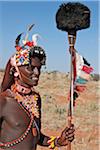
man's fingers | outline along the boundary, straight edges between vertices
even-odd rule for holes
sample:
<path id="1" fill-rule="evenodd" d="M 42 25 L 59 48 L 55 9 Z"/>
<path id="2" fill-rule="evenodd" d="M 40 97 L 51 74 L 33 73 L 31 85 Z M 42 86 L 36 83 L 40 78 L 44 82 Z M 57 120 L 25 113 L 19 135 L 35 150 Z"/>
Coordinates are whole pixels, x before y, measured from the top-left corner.
<path id="1" fill-rule="evenodd" d="M 66 134 L 66 136 L 71 134 L 74 133 L 75 129 L 71 129 L 67 130 L 65 134 Z"/>
<path id="2" fill-rule="evenodd" d="M 73 136 L 68 138 L 67 140 L 71 142 L 74 140 L 74 134 Z"/>
<path id="3" fill-rule="evenodd" d="M 74 134 L 72 133 L 67 136 L 69 138 L 74 136 Z"/>
<path id="4" fill-rule="evenodd" d="M 76 130 L 74 129 L 69 129 L 68 132 L 70 134 L 74 132 Z"/>
<path id="5" fill-rule="evenodd" d="M 66 135 L 66 139 L 68 139 L 75 136 L 74 135 L 73 133 Z"/>
<path id="6" fill-rule="evenodd" d="M 64 131 L 66 133 L 69 129 L 67 126 Z"/>
<path id="7" fill-rule="evenodd" d="M 67 131 L 75 129 L 74 128 L 74 124 L 70 124 L 72 125 L 70 127 L 66 127 L 63 132 L 67 132 Z"/>

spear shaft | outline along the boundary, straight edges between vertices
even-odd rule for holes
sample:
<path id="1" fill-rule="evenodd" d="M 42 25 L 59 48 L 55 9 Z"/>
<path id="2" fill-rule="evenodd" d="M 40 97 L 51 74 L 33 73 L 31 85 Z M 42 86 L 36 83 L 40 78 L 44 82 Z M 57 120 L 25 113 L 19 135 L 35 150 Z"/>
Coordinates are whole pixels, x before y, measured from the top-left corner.
<path id="1" fill-rule="evenodd" d="M 70 127 L 72 123 L 73 109 L 73 99 L 74 87 L 73 83 L 74 85 L 74 81 L 73 68 L 73 59 L 75 55 L 74 47 L 76 39 L 76 33 L 75 36 L 71 35 L 68 34 L 69 46 L 69 50 L 71 55 L 70 62 L 70 98 L 68 110 L 68 127 Z M 69 142 L 67 148 L 67 150 L 71 150 L 71 142 Z"/>

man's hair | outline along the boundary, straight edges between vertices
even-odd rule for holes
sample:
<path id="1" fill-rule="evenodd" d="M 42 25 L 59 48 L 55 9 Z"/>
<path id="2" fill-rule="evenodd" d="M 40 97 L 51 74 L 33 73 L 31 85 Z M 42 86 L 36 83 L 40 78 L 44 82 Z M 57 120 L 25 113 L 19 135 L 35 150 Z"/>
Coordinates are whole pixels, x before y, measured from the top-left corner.
<path id="1" fill-rule="evenodd" d="M 35 46 L 31 48 L 29 54 L 30 61 L 31 61 L 31 57 L 38 57 L 40 59 L 41 63 L 41 65 L 45 65 L 46 63 L 46 56 L 45 52 L 43 48 L 39 46 Z"/>

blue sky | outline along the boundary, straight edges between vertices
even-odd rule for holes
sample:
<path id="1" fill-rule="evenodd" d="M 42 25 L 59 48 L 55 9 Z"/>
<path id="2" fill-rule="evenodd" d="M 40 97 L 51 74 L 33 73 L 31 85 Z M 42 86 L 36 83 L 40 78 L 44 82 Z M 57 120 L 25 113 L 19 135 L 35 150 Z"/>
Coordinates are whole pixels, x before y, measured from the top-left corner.
<path id="1" fill-rule="evenodd" d="M 32 23 L 36 24 L 35 25 L 30 34 L 29 39 L 31 39 L 31 35 L 35 33 L 41 34 L 42 38 L 43 39 L 40 39 L 38 43 L 45 49 L 47 56 L 47 70 L 51 71 L 56 70 L 63 72 L 69 72 L 70 70 L 70 56 L 68 50 L 68 40 L 67 33 L 61 31 L 57 29 L 55 20 L 55 16 L 58 9 L 60 5 L 64 2 L 70 2 L 68 1 L 61 1 L 63 0 L 56 1 L 58 0 L 50 1 L 40 1 L 36 0 L 38 1 L 0 1 L 0 68 L 5 68 L 5 66 L 9 57 L 15 52 L 15 40 L 18 34 L 22 32 L 26 32 L 27 26 Z M 98 16 L 99 6 L 99 1 L 89 1 L 91 0 L 84 1 L 80 0 L 82 1 L 78 1 L 88 6 L 91 11 L 91 24 L 89 28 L 84 30 L 78 31 L 77 36 L 75 47 L 79 53 L 85 57 L 90 63 L 93 67 L 95 73 L 98 73 L 99 57 L 99 24 L 98 20 L 99 20 Z"/>

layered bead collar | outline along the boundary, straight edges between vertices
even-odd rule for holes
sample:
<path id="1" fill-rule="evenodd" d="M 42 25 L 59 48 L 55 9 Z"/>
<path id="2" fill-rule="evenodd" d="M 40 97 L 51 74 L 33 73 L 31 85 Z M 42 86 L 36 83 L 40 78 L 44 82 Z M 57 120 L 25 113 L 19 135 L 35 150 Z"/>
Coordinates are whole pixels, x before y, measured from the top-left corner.
<path id="1" fill-rule="evenodd" d="M 15 84 L 13 86 L 13 91 L 16 92 L 17 92 L 23 95 L 24 93 L 26 95 L 31 93 L 32 92 L 32 88 L 28 88 L 19 84 L 18 81 L 15 81 Z"/>
<path id="2" fill-rule="evenodd" d="M 12 87 L 11 85 L 11 90 L 14 96 L 18 103 L 22 105 L 30 114 L 31 115 L 35 116 L 35 117 L 39 118 L 39 111 L 38 104 L 39 94 L 31 90 L 33 89 L 29 88 L 31 89 L 22 86 L 18 84 L 17 80 L 14 85 L 13 83 Z"/>

